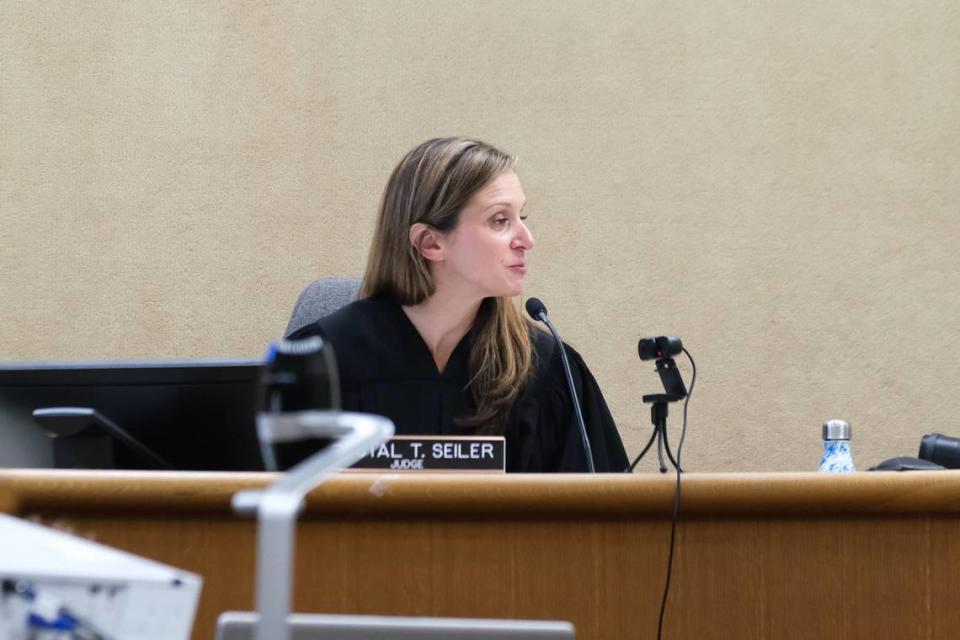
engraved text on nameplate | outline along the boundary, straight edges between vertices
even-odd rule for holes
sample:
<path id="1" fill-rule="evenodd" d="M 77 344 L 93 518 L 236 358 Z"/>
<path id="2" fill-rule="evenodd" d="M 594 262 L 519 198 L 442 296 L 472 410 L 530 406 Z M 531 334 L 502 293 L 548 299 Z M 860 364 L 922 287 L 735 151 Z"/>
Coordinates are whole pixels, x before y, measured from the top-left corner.
<path id="1" fill-rule="evenodd" d="M 505 441 L 503 437 L 445 437 L 397 436 L 386 442 L 372 448 L 365 457 L 353 465 L 351 469 L 405 471 L 448 471 L 503 472 L 505 468 Z"/>

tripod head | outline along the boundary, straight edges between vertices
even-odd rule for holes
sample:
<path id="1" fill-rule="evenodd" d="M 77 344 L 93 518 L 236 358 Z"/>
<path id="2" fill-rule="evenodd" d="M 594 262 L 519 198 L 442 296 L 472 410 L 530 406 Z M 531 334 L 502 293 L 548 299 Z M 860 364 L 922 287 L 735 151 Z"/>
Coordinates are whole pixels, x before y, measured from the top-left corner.
<path id="1" fill-rule="evenodd" d="M 665 394 L 652 394 L 643 396 L 643 403 L 670 402 L 675 402 L 684 399 L 688 393 L 676 364 L 672 357 L 659 358 L 656 362 L 656 368 L 665 390 Z"/>

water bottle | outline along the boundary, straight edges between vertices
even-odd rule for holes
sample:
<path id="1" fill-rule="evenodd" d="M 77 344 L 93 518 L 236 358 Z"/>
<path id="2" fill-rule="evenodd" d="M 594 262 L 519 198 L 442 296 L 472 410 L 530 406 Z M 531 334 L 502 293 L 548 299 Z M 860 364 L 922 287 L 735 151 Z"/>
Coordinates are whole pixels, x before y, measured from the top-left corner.
<path id="1" fill-rule="evenodd" d="M 850 424 L 843 420 L 829 420 L 823 424 L 822 431 L 824 443 L 824 451 L 819 468 L 819 472 L 839 473 L 854 472 L 855 468 L 849 442 L 851 434 Z"/>

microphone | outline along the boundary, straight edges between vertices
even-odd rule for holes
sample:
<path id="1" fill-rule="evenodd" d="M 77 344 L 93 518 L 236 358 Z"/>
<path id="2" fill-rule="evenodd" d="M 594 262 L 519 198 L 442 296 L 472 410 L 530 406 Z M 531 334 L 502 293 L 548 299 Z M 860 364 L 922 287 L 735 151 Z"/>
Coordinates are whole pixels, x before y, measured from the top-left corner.
<path id="1" fill-rule="evenodd" d="M 548 318 L 545 306 L 538 298 L 532 297 L 526 301 L 525 308 L 530 317 L 546 324 L 556 342 L 560 352 L 566 378 L 579 428 L 583 446 L 587 461 L 589 473 L 595 473 L 595 467 L 593 459 L 592 450 L 586 429 L 567 356 L 563 343 L 558 332 L 553 324 Z"/>
<path id="2" fill-rule="evenodd" d="M 334 438 L 313 436 L 303 429 L 298 417 L 303 413 L 320 410 L 339 411 L 341 407 L 338 371 L 332 345 L 317 335 L 300 340 L 285 340 L 271 344 L 261 371 L 257 402 L 256 425 L 264 465 L 268 471 L 286 470 L 298 464 L 334 442 Z"/>
<path id="3" fill-rule="evenodd" d="M 549 322 L 547 319 L 547 312 L 545 306 L 538 298 L 532 297 L 527 300 L 525 304 L 525 308 L 527 312 L 533 319 L 547 322 L 549 327 Z"/>

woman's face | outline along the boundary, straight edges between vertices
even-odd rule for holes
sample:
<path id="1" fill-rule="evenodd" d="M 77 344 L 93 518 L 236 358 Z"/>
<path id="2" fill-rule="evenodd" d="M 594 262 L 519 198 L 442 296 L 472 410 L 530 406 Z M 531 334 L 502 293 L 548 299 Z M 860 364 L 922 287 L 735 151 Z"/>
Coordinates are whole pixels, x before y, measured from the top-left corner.
<path id="1" fill-rule="evenodd" d="M 438 287 L 453 285 L 463 294 L 480 298 L 517 296 L 523 292 L 523 283 L 526 272 L 526 252 L 533 248 L 534 240 L 524 221 L 523 210 L 526 200 L 520 181 L 512 170 L 493 179 L 476 192 L 461 212 L 457 226 L 439 239 L 443 259 L 433 262 L 433 274 Z"/>

